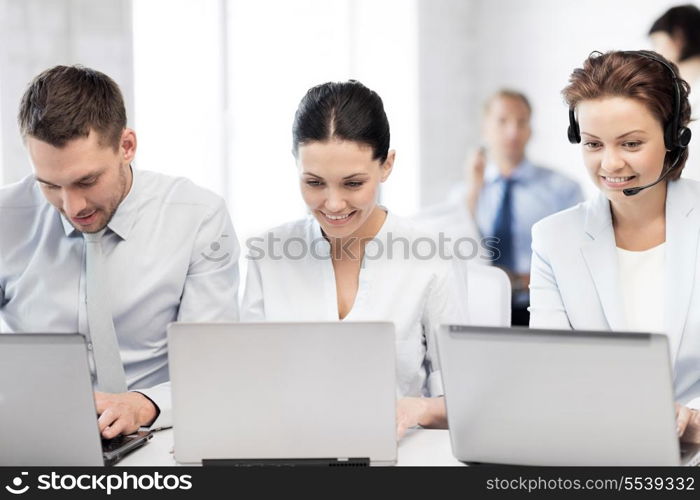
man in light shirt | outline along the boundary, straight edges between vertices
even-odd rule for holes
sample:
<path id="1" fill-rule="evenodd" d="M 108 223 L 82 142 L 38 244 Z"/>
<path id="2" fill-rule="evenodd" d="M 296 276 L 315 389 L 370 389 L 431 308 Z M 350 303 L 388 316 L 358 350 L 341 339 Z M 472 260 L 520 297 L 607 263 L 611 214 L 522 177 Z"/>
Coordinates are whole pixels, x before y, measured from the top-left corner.
<path id="1" fill-rule="evenodd" d="M 107 439 L 142 428 L 171 426 L 171 407 L 167 352 L 166 325 L 174 321 L 238 321 L 237 289 L 239 245 L 223 199 L 185 179 L 132 168 L 137 146 L 136 133 L 126 126 L 126 113 L 121 93 L 115 82 L 100 72 L 78 66 L 56 66 L 35 77 L 22 98 L 18 119 L 22 137 L 30 157 L 33 173 L 18 183 L 0 188 L 0 329 L 4 333 L 82 333 L 87 340 L 101 434 Z M 101 356 L 111 357 L 112 365 L 106 370 Z M 105 391 L 100 387 L 124 387 L 119 392 Z M 108 378 L 116 378 L 116 385 L 105 384 Z M 60 422 L 52 423 L 60 433 Z M 87 249 L 92 243 L 99 251 Z"/>

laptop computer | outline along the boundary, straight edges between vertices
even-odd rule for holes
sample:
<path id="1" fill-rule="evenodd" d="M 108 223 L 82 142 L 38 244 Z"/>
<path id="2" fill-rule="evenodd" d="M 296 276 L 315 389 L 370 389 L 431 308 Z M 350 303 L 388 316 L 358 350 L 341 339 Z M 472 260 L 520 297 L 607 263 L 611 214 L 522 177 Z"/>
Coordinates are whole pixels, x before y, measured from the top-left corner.
<path id="1" fill-rule="evenodd" d="M 395 410 L 396 400 L 396 372 L 394 328 L 392 323 L 331 322 L 325 323 L 269 323 L 173 323 L 168 327 L 169 365 L 172 386 L 175 460 L 181 463 L 202 463 L 206 465 L 334 465 L 395 465 L 397 450 Z"/>
<path id="2" fill-rule="evenodd" d="M 652 466 L 694 464 L 698 459 L 698 447 L 690 447 L 682 458 L 676 430 L 673 387 L 667 337 L 656 334 L 540 330 L 521 328 L 497 328 L 442 325 L 438 333 L 438 351 L 444 385 L 452 449 L 456 459 L 466 462 L 527 465 L 586 466 Z"/>
<path id="3" fill-rule="evenodd" d="M 121 436 L 112 440 L 102 440 L 98 427 L 85 338 L 78 334 L 14 334 L 0 334 L 0 444 L 0 466 L 90 466 L 114 464 L 126 454 L 146 443 L 152 434 L 144 431 L 130 436 Z"/>

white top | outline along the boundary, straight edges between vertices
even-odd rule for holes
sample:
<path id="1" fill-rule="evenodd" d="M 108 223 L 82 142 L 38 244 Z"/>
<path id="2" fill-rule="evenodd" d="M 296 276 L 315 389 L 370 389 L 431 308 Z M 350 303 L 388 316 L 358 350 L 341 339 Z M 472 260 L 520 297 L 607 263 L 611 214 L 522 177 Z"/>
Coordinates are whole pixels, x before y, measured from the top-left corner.
<path id="1" fill-rule="evenodd" d="M 627 326 L 629 331 L 660 333 L 665 331 L 664 323 L 665 303 L 665 242 L 655 247 L 644 251 L 630 251 L 617 247 L 620 277 L 620 283 Z"/>
<path id="2" fill-rule="evenodd" d="M 449 258 L 430 253 L 432 239 L 415 230 L 409 221 L 389 213 L 378 235 L 366 244 L 364 259 L 359 276 L 358 290 L 354 304 L 344 321 L 392 321 L 396 329 L 397 373 L 397 396 L 437 396 L 443 393 L 441 379 L 438 369 L 435 334 L 440 323 L 466 323 L 466 267 Z M 241 313 L 243 321 L 339 321 L 335 276 L 330 256 L 330 246 L 315 219 L 310 217 L 272 229 L 261 237 L 248 240 L 248 271 Z"/>
<path id="3" fill-rule="evenodd" d="M 138 390 L 154 401 L 161 411 L 152 427 L 171 425 L 171 401 L 168 368 L 166 326 L 172 321 L 236 321 L 238 317 L 237 299 L 239 246 L 225 204 L 221 198 L 183 178 L 176 178 L 149 171 L 133 170 L 133 186 L 114 214 L 102 239 L 105 271 L 108 276 L 113 320 L 129 390 Z M 85 240 L 55 208 L 47 202 L 31 175 L 17 183 L 0 189 L 0 331 L 7 333 L 79 333 L 88 336 L 86 294 Z"/>

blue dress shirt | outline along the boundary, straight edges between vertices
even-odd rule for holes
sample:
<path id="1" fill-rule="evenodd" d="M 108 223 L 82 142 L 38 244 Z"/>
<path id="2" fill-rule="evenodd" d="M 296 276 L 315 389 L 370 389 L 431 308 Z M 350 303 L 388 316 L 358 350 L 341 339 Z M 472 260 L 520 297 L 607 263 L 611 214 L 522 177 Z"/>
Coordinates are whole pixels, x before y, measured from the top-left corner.
<path id="1" fill-rule="evenodd" d="M 578 183 L 566 176 L 550 169 L 536 166 L 524 159 L 516 168 L 511 177 L 513 181 L 511 196 L 512 210 L 512 227 L 514 258 L 514 271 L 519 274 L 526 274 L 530 272 L 531 254 L 531 231 L 532 225 L 547 216 L 565 209 L 583 201 L 582 191 Z M 486 237 L 494 235 L 494 226 L 505 188 L 505 181 L 494 164 L 489 164 L 486 168 L 483 186 L 478 200 L 476 221 L 481 234 Z"/>
<path id="2" fill-rule="evenodd" d="M 152 427 L 171 426 L 171 405 L 168 367 L 166 326 L 173 321 L 238 321 L 237 291 L 239 246 L 228 212 L 221 198 L 183 178 L 175 178 L 152 172 L 134 170 L 132 187 L 110 221 L 102 243 L 109 283 L 113 319 L 129 389 L 141 391 L 158 405 L 160 413 Z M 18 183 L 0 188 L 0 331 L 4 333 L 88 333 L 86 297 L 85 240 L 56 209 L 47 202 L 33 178 L 29 176 Z"/>

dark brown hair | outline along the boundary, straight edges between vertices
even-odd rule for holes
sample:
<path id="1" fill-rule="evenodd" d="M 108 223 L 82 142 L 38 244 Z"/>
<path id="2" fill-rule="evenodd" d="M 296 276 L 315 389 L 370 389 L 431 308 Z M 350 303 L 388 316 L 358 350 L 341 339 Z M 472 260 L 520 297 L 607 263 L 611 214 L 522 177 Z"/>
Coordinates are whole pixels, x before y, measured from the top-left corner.
<path id="1" fill-rule="evenodd" d="M 650 35 L 657 32 L 665 32 L 670 36 L 679 38 L 682 45 L 679 61 L 683 61 L 694 56 L 700 55 L 700 10 L 696 5 L 689 4 L 672 7 L 668 10 L 660 17 L 653 24 L 649 31 Z"/>
<path id="2" fill-rule="evenodd" d="M 292 130 L 293 138 L 293 154 L 297 156 L 299 146 L 316 141 L 322 142 L 332 139 L 337 139 L 356 142 L 371 147 L 374 159 L 384 163 L 388 156 L 390 141 L 390 126 L 380 96 L 355 79 L 343 82 L 329 82 L 312 87 L 302 99 L 295 114 Z"/>
<path id="3" fill-rule="evenodd" d="M 87 137 L 92 129 L 98 133 L 100 144 L 118 150 L 122 132 L 126 125 L 126 113 L 121 91 L 115 82 L 105 74 L 82 66 L 56 66 L 41 73 L 31 81 L 21 100 L 18 116 L 18 124 L 23 138 L 30 136 L 48 143 L 56 147 L 63 147 L 70 140 L 81 137 Z"/>
<path id="4" fill-rule="evenodd" d="M 673 74 L 663 64 L 633 52 L 611 51 L 606 53 L 594 52 L 585 60 L 582 68 L 575 69 L 569 79 L 569 85 L 563 89 L 562 94 L 570 109 L 574 109 L 581 101 L 612 97 L 621 97 L 634 99 L 641 103 L 657 118 L 664 130 L 673 118 L 674 94 Z M 680 113 L 679 126 L 687 126 L 690 120 L 690 105 L 688 99 L 689 85 L 679 77 L 680 97 Z M 681 150 L 676 168 L 668 175 L 671 181 L 679 178 L 687 160 L 688 152 L 687 148 Z M 638 51 L 666 62 L 678 74 L 677 67 L 655 52 L 647 51 Z M 669 167 L 678 151 L 666 155 L 665 168 Z"/>

